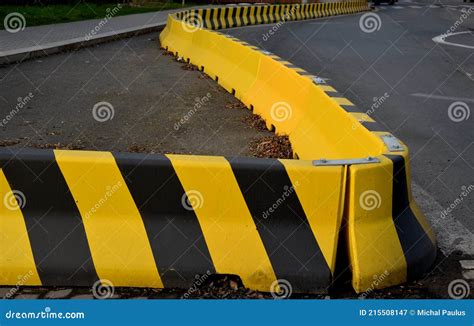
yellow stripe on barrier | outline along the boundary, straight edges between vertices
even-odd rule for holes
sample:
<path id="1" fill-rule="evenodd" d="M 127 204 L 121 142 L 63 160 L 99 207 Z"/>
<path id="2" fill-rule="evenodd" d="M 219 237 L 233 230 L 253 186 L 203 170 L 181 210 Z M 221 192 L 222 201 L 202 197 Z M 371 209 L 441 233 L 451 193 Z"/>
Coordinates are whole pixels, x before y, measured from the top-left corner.
<path id="1" fill-rule="evenodd" d="M 80 211 L 87 236 L 95 268 L 99 277 L 111 281 L 115 286 L 164 287 L 158 272 L 145 228 L 139 212 L 111 153 L 105 152 L 81 152 L 54 150 L 56 160 Z"/>
<path id="2" fill-rule="evenodd" d="M 331 86 L 327 85 L 318 85 L 318 87 L 322 90 L 326 92 L 336 92 L 338 91 Z"/>
<path id="3" fill-rule="evenodd" d="M 26 226 L 19 202 L 23 205 L 27 205 L 27 198 L 23 198 L 22 194 L 16 192 L 20 190 L 11 189 L 2 170 L 0 168 L 0 198 L 3 202 L 0 202 L 0 280 L 0 284 L 9 284 L 7 285 L 19 284 L 23 286 L 29 286 L 42 285 L 37 271 Z"/>
<path id="4" fill-rule="evenodd" d="M 406 278 L 406 263 L 403 252 L 392 217 L 392 166 L 389 159 L 381 157 L 382 162 L 376 165 L 353 165 L 350 169 L 349 180 L 362 180 L 358 182 L 350 182 L 348 209 L 347 213 L 349 254 L 352 262 L 353 282 L 354 289 L 359 293 L 366 291 L 372 286 L 374 279 L 378 279 L 377 289 L 405 282 Z"/>
<path id="5" fill-rule="evenodd" d="M 344 198 L 345 192 L 345 185 L 346 167 L 342 166 L 320 167 L 315 167 L 311 161 L 283 160 L 279 161 L 284 165 L 303 208 L 309 223 L 325 259 L 333 274 L 334 274 L 336 265 L 336 257 L 339 232 L 342 220 Z"/>
<path id="6" fill-rule="evenodd" d="M 351 112 L 350 114 L 354 117 L 360 122 L 375 122 L 368 114 L 360 112 Z"/>
<path id="7" fill-rule="evenodd" d="M 337 104 L 342 105 L 354 106 L 354 104 L 346 98 L 342 97 L 331 97 Z"/>
<path id="8" fill-rule="evenodd" d="M 242 22 L 240 18 L 240 15 L 243 9 L 242 7 L 237 7 L 236 10 L 235 21 L 236 19 L 236 26 L 242 26 Z"/>
<path id="9" fill-rule="evenodd" d="M 235 274 L 240 276 L 245 286 L 264 291 L 268 291 L 271 285 L 276 279 L 272 266 L 256 227 L 228 161 L 221 157 L 202 157 L 166 155 L 171 161 L 179 179 L 187 194 L 193 194 L 201 200 L 191 201 L 199 221 L 217 273 L 230 274 Z M 219 200 L 212 200 L 212 198 L 219 198 Z"/>

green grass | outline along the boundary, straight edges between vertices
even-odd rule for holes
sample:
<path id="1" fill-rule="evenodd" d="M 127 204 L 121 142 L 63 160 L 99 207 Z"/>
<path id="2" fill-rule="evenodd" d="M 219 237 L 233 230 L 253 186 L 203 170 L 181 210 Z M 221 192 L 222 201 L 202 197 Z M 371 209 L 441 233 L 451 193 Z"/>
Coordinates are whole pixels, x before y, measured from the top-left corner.
<path id="1" fill-rule="evenodd" d="M 0 5 L 0 29 L 4 29 L 4 20 L 6 15 L 15 12 L 21 13 L 25 17 L 26 27 L 48 24 L 61 23 L 92 19 L 102 19 L 116 7 L 117 3 L 103 4 L 97 4 L 82 2 L 76 5 L 40 5 L 22 6 Z M 123 4 L 114 16 L 118 16 L 179 8 L 183 8 L 180 3 L 172 3 L 171 2 L 158 2 L 141 7 L 132 7 Z M 186 5 L 194 5 L 187 2 Z"/>

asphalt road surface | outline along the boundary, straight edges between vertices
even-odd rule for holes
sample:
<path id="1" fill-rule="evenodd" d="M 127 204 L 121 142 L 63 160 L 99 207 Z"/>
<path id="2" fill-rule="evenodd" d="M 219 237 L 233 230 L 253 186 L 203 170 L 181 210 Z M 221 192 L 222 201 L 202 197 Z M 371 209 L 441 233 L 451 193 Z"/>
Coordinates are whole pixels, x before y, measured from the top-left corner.
<path id="1" fill-rule="evenodd" d="M 269 131 L 257 130 L 248 126 L 244 120 L 251 115 L 251 111 L 239 109 L 239 102 L 211 79 L 182 62 L 177 62 L 173 56 L 165 55 L 157 42 L 157 32 L 147 35 L 121 40 L 71 52 L 67 52 L 0 68 L 0 146 L 50 148 L 57 147 L 73 149 L 131 152 L 144 152 L 207 155 L 250 156 L 249 143 L 256 139 L 273 135 Z"/>
<path id="2" fill-rule="evenodd" d="M 273 25 L 260 25 L 229 30 L 228 33 L 266 50 L 272 52 L 317 76 L 327 78 L 327 82 L 365 111 L 370 109 L 376 99 L 388 94 L 386 101 L 370 115 L 408 145 L 411 152 L 411 168 L 414 192 L 425 214 L 429 217 L 438 236 L 439 246 L 446 256 L 455 250 L 472 257 L 474 253 L 474 127 L 474 4 L 453 1 L 440 3 L 401 0 L 394 7 L 383 4 L 370 14 L 358 14 L 306 21 L 284 23 L 268 38 L 268 32 Z M 443 40 L 432 40 L 450 30 L 453 34 Z M 362 23 L 371 15 L 374 25 Z"/>

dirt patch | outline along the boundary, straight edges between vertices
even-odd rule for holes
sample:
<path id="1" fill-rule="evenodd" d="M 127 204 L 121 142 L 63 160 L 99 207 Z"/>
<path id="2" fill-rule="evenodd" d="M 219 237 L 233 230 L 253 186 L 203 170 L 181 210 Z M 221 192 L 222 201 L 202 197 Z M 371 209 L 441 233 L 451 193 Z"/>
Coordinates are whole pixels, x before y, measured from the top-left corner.
<path id="1" fill-rule="evenodd" d="M 258 115 L 254 114 L 251 115 L 247 116 L 246 115 L 243 119 L 244 122 L 249 126 L 256 129 L 257 130 L 264 131 L 268 130 L 266 126 L 265 120 Z"/>
<path id="2" fill-rule="evenodd" d="M 7 147 L 19 144 L 21 142 L 18 140 L 12 140 L 6 139 L 8 140 L 0 140 L 0 147 Z"/>
<path id="3" fill-rule="evenodd" d="M 239 101 L 235 102 L 226 103 L 225 108 L 230 109 L 247 109 L 246 105 Z"/>
<path id="4" fill-rule="evenodd" d="M 270 131 L 251 128 L 243 122 L 245 117 L 251 116 L 251 110 L 240 110 L 226 109 L 226 104 L 237 109 L 243 105 L 223 88 L 185 60 L 178 61 L 174 54 L 159 49 L 156 43 L 156 33 L 108 43 L 70 53 L 63 53 L 36 60 L 27 61 L 15 66 L 0 67 L 0 78 L 4 87 L 0 87 L 0 120 L 14 112 L 8 123 L 0 126 L 1 146 L 46 148 L 79 149 L 100 151 L 231 156 L 250 156 L 249 143 L 254 139 L 272 135 Z M 31 92 L 27 106 L 16 111 L 19 98 L 23 98 Z M 101 116 L 98 112 L 109 113 Z"/>
<path id="5" fill-rule="evenodd" d="M 53 149 L 72 150 L 82 150 L 86 148 L 82 145 L 69 143 L 70 144 L 54 143 L 41 143 L 39 144 L 32 144 L 31 147 L 39 149 Z"/>
<path id="6" fill-rule="evenodd" d="M 293 159 L 293 151 L 288 136 L 273 135 L 273 136 L 266 137 L 255 140 L 250 144 L 250 151 L 252 156 L 260 158 L 268 158 Z"/>

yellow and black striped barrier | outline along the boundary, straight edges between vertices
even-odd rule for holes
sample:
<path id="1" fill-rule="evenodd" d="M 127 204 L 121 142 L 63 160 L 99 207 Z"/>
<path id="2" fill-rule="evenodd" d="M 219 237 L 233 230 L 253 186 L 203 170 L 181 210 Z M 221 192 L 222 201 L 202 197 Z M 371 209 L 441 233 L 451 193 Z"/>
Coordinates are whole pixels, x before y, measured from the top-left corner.
<path id="1" fill-rule="evenodd" d="M 271 53 L 214 30 L 224 28 L 256 24 L 275 23 L 359 12 L 369 10 L 367 2 L 356 0 L 336 3 L 247 7 L 192 10 L 168 18 L 167 26 L 160 36 L 161 45 L 197 66 L 256 113 L 265 119 L 268 129 L 288 135 L 293 147 L 295 158 L 302 160 L 313 160 L 316 166 L 344 166 L 348 169 L 345 180 L 344 215 L 344 235 L 352 273 L 352 285 L 357 292 L 399 284 L 417 277 L 428 271 L 436 256 L 435 238 L 428 223 L 411 196 L 408 150 L 404 144 L 388 132 L 370 116 L 370 110 L 360 110 L 348 99 L 317 77 Z"/>
<path id="2" fill-rule="evenodd" d="M 436 256 L 435 239 L 430 227 L 411 196 L 408 151 L 405 145 L 372 119 L 369 111 L 364 112 L 332 87 L 311 74 L 277 56 L 213 29 L 253 24 L 313 18 L 368 10 L 367 2 L 358 0 L 338 3 L 270 6 L 251 6 L 199 9 L 171 15 L 159 39 L 163 47 L 197 66 L 264 119 L 269 129 L 289 136 L 297 160 L 243 159 L 201 156 L 121 154 L 105 152 L 0 150 L 0 246 L 0 285 L 16 285 L 19 276 L 28 275 L 23 285 L 90 286 L 98 280 L 106 280 L 117 286 L 158 287 L 190 287 L 198 275 L 212 273 L 238 275 L 247 287 L 263 291 L 276 290 L 281 279 L 289 282 L 294 292 L 325 292 L 336 277 L 336 261 L 347 254 L 352 272 L 352 283 L 356 293 L 398 284 L 418 277 L 429 269 Z"/>
<path id="3" fill-rule="evenodd" d="M 251 5 L 229 6 L 216 8 L 194 9 L 177 13 L 177 18 L 181 20 L 186 20 L 191 23 L 197 23 L 201 25 L 205 28 L 214 30 L 258 24 L 265 24 L 286 21 L 311 19 L 353 13 L 368 10 L 367 1 L 357 0 L 356 1 L 302 4 L 268 5 L 249 6 Z"/>
<path id="4" fill-rule="evenodd" d="M 15 285 L 19 275 L 30 275 L 22 285 L 65 286 L 92 286 L 97 280 L 106 280 L 115 286 L 190 288 L 198 275 L 214 273 L 238 275 L 247 287 L 269 292 L 279 279 L 286 279 L 297 292 L 324 292 L 330 284 L 335 268 L 336 248 L 341 221 L 345 166 L 314 167 L 310 161 L 170 155 L 123 154 L 106 152 L 29 150 L 14 153 L 3 149 L 0 153 L 0 197 L 6 200 L 0 211 L 0 225 L 2 230 L 0 260 L 0 285 Z"/>

